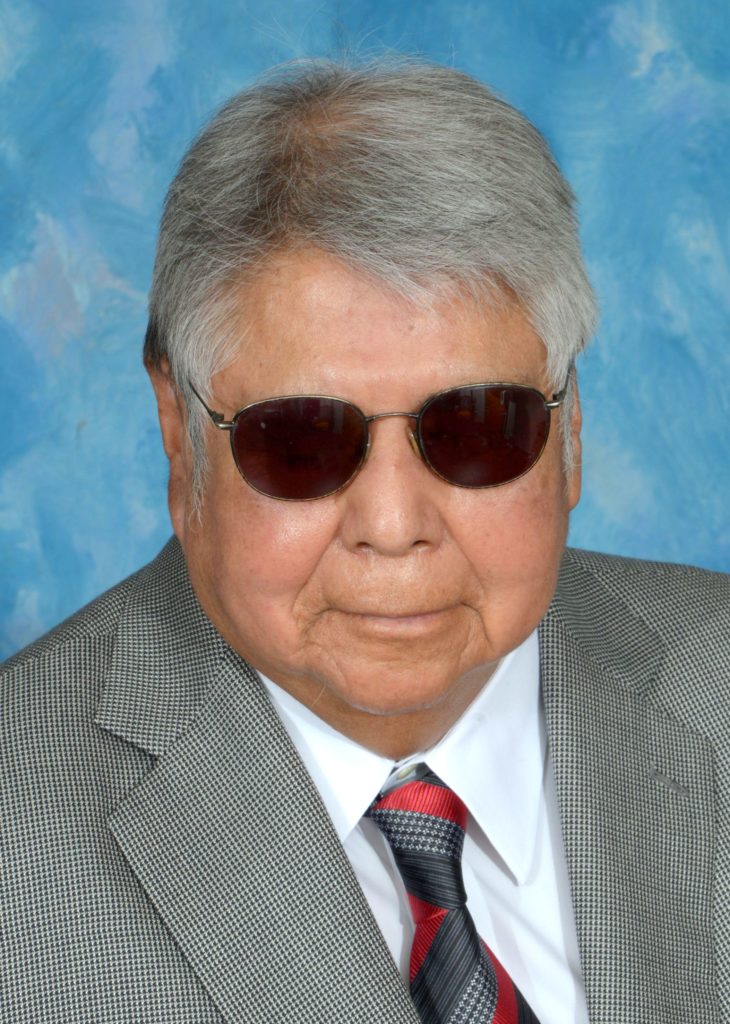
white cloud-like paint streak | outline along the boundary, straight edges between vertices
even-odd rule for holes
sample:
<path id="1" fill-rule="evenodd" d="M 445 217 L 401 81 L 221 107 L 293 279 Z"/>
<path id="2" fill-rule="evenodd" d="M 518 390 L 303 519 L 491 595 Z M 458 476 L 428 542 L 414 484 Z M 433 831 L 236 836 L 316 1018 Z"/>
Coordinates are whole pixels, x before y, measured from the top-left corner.
<path id="1" fill-rule="evenodd" d="M 30 56 L 35 26 L 35 16 L 29 5 L 17 0 L 0 0 L 0 84 L 8 84 L 25 64 Z"/>
<path id="2" fill-rule="evenodd" d="M 89 147 L 99 165 L 104 169 L 110 195 L 122 205 L 134 210 L 144 210 L 147 192 L 142 166 L 138 120 L 157 98 L 149 82 L 157 70 L 169 63 L 174 50 L 173 43 L 174 33 L 168 21 L 163 4 L 150 4 L 145 0 L 132 0 L 116 11 L 116 18 L 107 22 L 95 42 L 109 53 L 116 66 L 111 82 L 99 126 L 89 139 Z M 140 39 L 144 40 L 144 46 L 137 45 Z"/>

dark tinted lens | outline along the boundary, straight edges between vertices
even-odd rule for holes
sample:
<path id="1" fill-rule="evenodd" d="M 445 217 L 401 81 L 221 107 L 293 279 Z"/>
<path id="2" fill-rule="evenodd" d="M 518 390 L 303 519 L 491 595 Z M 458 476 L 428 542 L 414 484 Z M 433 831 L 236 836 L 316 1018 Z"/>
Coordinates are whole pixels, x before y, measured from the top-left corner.
<path id="1" fill-rule="evenodd" d="M 547 440 L 550 414 L 540 393 L 529 387 L 515 386 L 486 385 L 457 388 L 432 398 L 422 410 L 419 422 L 419 436 L 422 450 L 431 467 L 448 482 L 465 487 L 487 487 L 506 483 L 524 474 L 538 459 Z"/>
<path id="2" fill-rule="evenodd" d="M 352 477 L 364 458 L 367 442 L 367 425 L 361 413 L 349 403 L 337 399 L 304 396 L 272 399 L 253 405 L 238 415 L 231 439 L 235 460 L 243 476 L 254 488 L 271 497 L 302 500 L 322 497 L 339 489 Z"/>

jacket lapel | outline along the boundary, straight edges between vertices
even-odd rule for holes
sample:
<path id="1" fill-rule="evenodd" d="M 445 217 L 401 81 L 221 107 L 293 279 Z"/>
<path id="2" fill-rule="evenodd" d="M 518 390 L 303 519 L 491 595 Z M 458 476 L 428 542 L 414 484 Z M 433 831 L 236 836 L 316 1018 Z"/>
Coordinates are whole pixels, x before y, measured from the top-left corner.
<path id="1" fill-rule="evenodd" d="M 556 597 L 540 629 L 542 686 L 551 755 L 556 782 L 591 1024 L 630 1021 L 634 1024 L 703 1024 L 716 1019 L 712 909 L 714 839 L 713 758 L 710 743 L 661 711 L 654 695 L 661 690 L 665 652 L 662 640 L 567 552 Z"/>
<path id="2" fill-rule="evenodd" d="M 158 560 L 124 616 L 98 719 L 101 725 L 159 756 L 154 767 L 114 811 L 109 825 L 128 862 L 226 1021 L 347 1022 L 417 1024 L 416 1013 L 317 793 L 255 673 L 227 647 L 205 619 L 190 589 L 179 548 L 174 542 Z"/>

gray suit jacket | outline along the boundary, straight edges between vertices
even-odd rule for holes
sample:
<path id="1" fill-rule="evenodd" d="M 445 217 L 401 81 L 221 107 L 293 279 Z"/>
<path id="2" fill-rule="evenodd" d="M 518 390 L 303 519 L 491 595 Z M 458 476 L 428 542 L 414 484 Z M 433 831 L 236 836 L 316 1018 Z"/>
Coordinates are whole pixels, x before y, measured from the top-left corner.
<path id="1" fill-rule="evenodd" d="M 195 602 L 178 544 L 172 540 L 154 562 L 7 663 L 2 676 L 2 849 L 0 1021 L 193 1024 L 254 1022 L 416 1024 L 414 1009 L 315 789 L 254 672 L 221 639 Z M 568 551 L 556 596 L 540 630 L 543 695 L 591 1020 L 595 1024 L 729 1024 L 730 1001 L 730 579 L 701 571 Z"/>

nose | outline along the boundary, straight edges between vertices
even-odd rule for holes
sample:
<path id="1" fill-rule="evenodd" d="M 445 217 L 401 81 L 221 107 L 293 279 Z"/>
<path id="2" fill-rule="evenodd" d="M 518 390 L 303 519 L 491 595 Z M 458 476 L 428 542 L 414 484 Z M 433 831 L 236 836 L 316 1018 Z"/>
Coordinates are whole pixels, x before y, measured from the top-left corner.
<path id="1" fill-rule="evenodd" d="M 344 544 L 351 550 L 368 551 L 391 557 L 403 556 L 417 549 L 435 548 L 441 543 L 444 530 L 442 507 L 447 498 L 448 485 L 436 477 L 423 463 L 408 420 L 400 418 L 386 418 L 370 423 L 370 449 L 363 468 L 341 496 L 342 507 L 341 536 Z"/>

